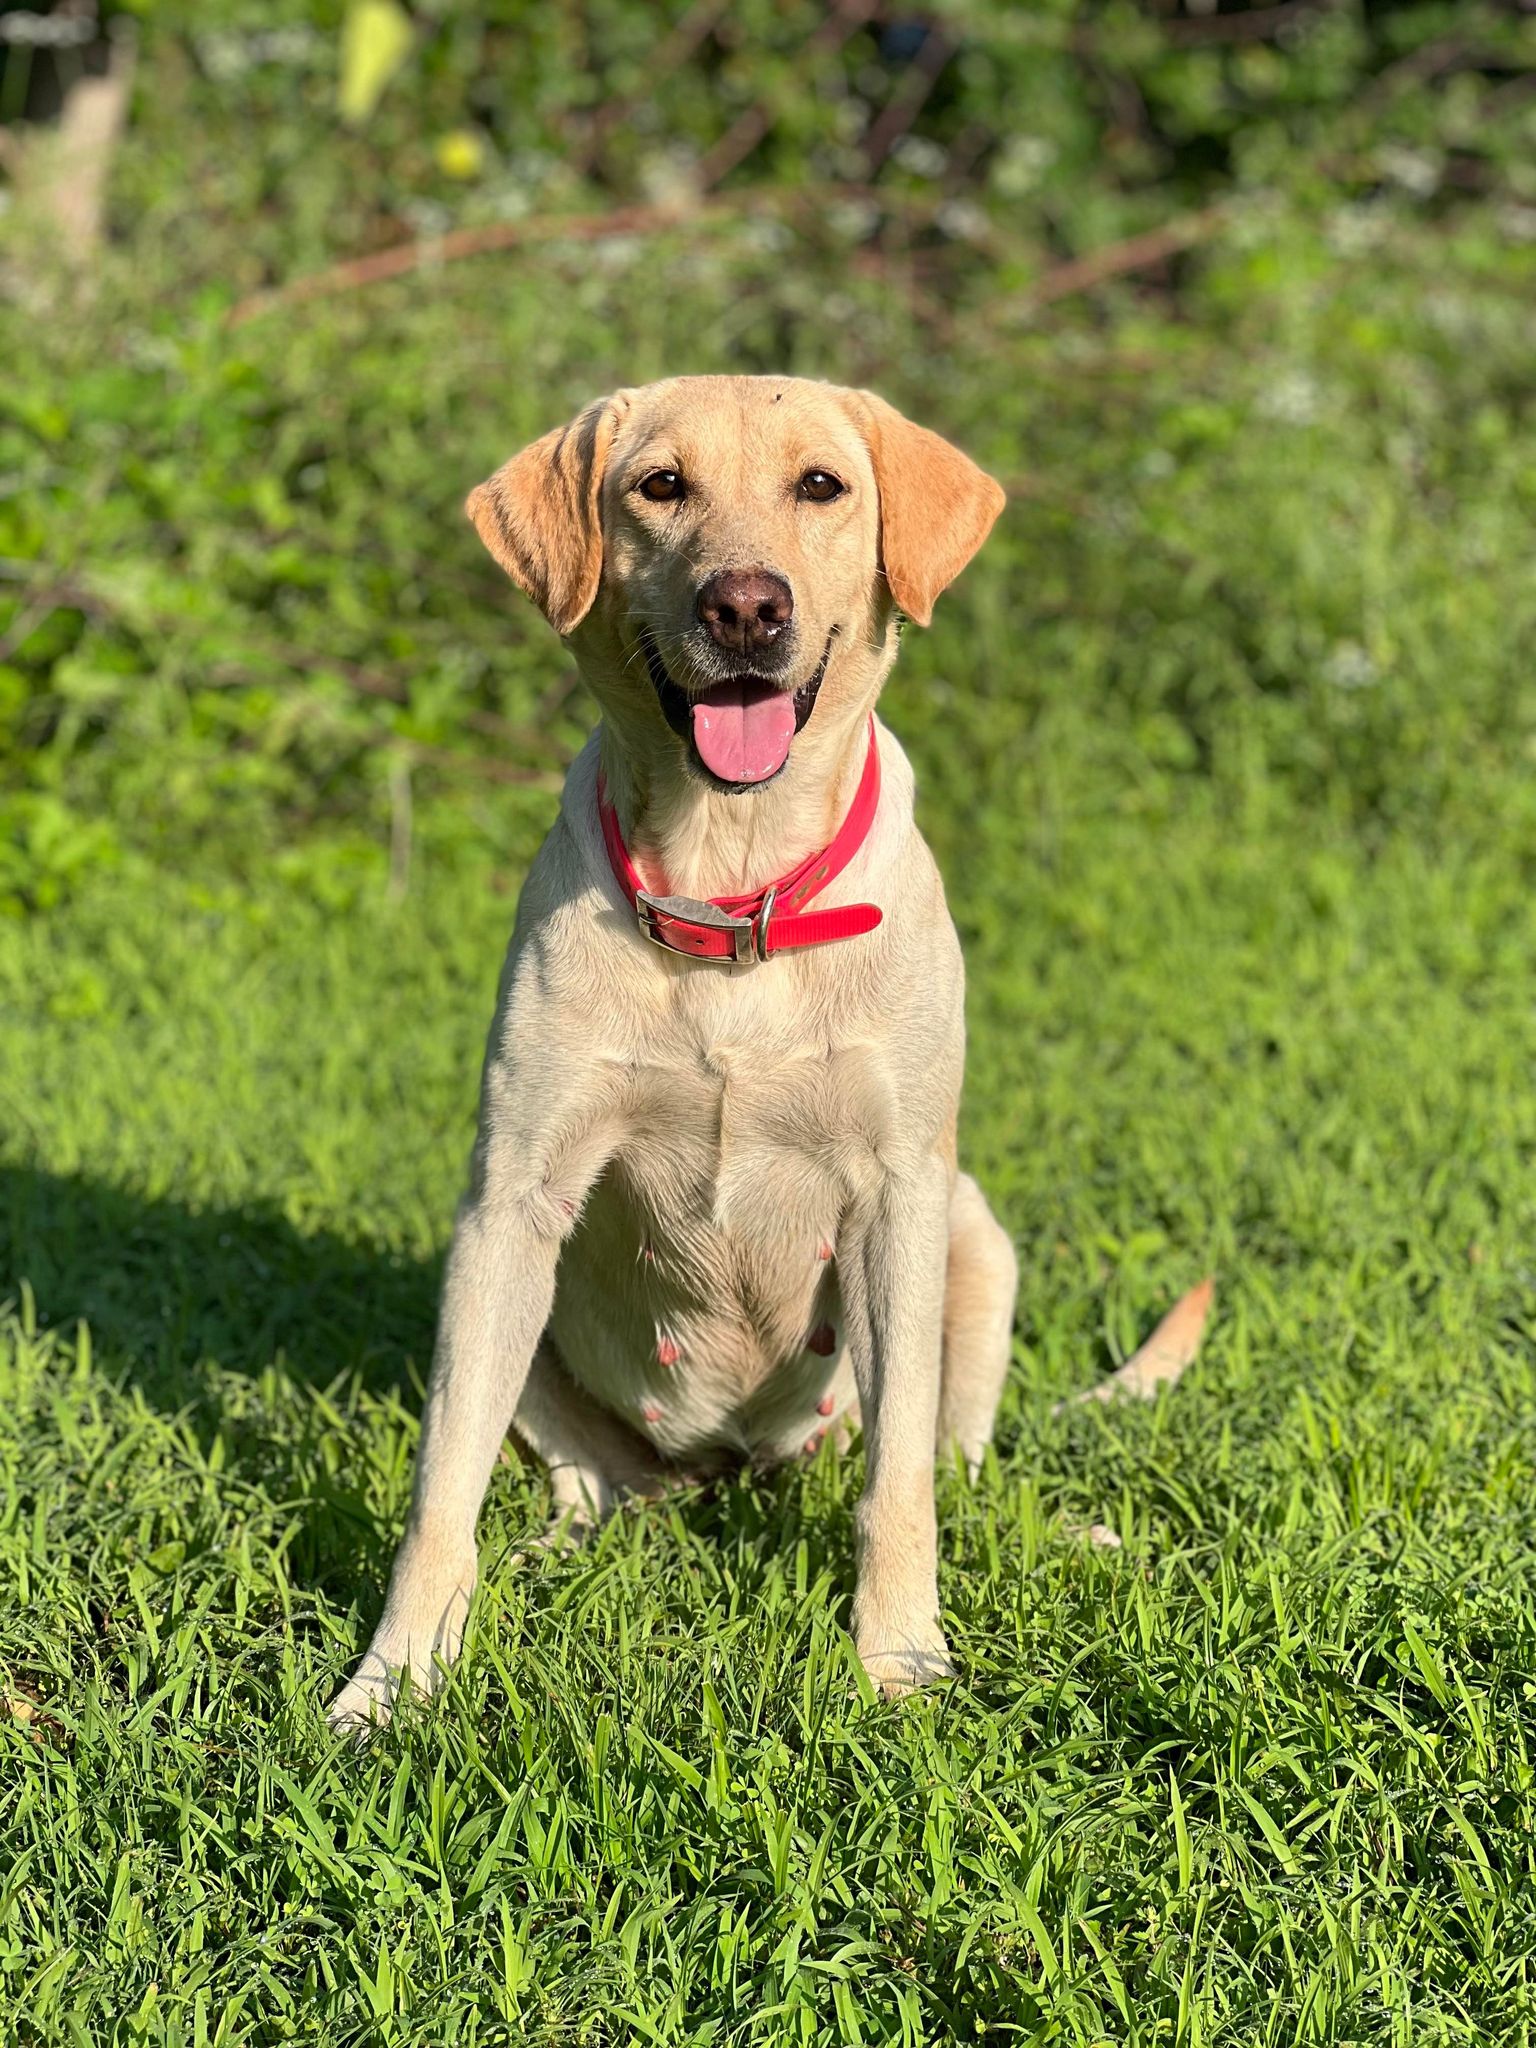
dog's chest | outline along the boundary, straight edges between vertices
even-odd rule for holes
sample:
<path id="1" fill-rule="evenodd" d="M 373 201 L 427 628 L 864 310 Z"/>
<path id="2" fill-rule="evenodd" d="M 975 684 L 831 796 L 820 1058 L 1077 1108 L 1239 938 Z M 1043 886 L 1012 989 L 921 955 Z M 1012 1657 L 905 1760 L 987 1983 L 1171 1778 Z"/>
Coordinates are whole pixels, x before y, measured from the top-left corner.
<path id="1" fill-rule="evenodd" d="M 717 1446 L 775 1455 L 799 1447 L 819 1417 L 848 1407 L 853 1391 L 843 1352 L 837 1273 L 837 1241 L 849 1200 L 873 1168 L 893 1114 L 882 1064 L 865 1047 L 783 1046 L 772 1052 L 723 1037 L 703 1036 L 637 1065 L 620 1141 L 562 1254 L 551 1329 L 567 1369 L 592 1393 L 673 1456 Z"/>

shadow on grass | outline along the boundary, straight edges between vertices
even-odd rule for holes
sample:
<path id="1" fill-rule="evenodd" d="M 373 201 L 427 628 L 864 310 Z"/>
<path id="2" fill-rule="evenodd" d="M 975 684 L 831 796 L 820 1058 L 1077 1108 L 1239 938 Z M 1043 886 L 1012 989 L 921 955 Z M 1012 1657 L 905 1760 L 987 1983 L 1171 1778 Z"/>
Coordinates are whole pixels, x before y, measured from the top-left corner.
<path id="1" fill-rule="evenodd" d="M 15 1294 L 25 1278 L 50 1327 L 89 1322 L 96 1356 L 109 1373 L 125 1369 L 155 1404 L 176 1407 L 205 1390 L 202 1367 L 209 1362 L 254 1376 L 275 1360 L 307 1383 L 323 1387 L 349 1371 L 380 1392 L 424 1376 L 431 1350 L 442 1262 L 402 1256 L 325 1231 L 303 1233 L 270 1205 L 198 1209 L 173 1199 L 149 1198 L 78 1177 L 0 1166 L 0 1301 Z"/>
<path id="2" fill-rule="evenodd" d="M 408 1410 L 418 1411 L 434 1333 L 442 1261 L 407 1257 L 325 1232 L 301 1232 L 269 1204 L 199 1209 L 173 1199 L 146 1197 L 86 1179 L 0 1166 L 0 1303 L 16 1297 L 23 1279 L 32 1287 L 40 1321 L 67 1334 L 79 1318 L 90 1324 L 95 1364 L 108 1378 L 129 1380 L 164 1414 L 220 1407 L 208 1365 L 257 1378 L 270 1364 L 316 1388 L 353 1373 L 373 1393 L 399 1392 Z M 232 1423 L 220 1416 L 231 1459 L 248 1481 L 310 1508 L 290 1556 L 301 1576 L 335 1586 L 343 1600 L 383 1577 L 393 1544 L 344 1475 L 332 1478 L 312 1452 L 322 1419 L 292 1420 L 280 1443 L 259 1419 Z M 808 1513 L 799 1469 L 793 1463 L 768 1475 L 732 1470 L 705 1487 L 687 1489 L 671 1503 L 691 1535 L 753 1578 L 771 1558 L 803 1540 L 811 1576 L 845 1564 L 851 1545 L 851 1497 L 827 1499 Z M 661 1519 L 670 1510 L 653 1503 L 639 1511 Z"/>

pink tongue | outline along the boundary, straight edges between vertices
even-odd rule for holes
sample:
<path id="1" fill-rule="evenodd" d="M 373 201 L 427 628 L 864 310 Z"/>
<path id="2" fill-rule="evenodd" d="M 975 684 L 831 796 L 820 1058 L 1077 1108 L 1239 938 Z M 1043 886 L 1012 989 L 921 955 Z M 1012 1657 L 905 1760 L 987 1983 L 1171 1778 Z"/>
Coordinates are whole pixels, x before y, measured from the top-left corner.
<path id="1" fill-rule="evenodd" d="M 765 780 L 783 766 L 796 731 L 793 693 L 775 690 L 760 681 L 719 683 L 694 700 L 691 707 L 693 738 L 701 759 L 716 777 L 730 783 L 753 783 Z"/>

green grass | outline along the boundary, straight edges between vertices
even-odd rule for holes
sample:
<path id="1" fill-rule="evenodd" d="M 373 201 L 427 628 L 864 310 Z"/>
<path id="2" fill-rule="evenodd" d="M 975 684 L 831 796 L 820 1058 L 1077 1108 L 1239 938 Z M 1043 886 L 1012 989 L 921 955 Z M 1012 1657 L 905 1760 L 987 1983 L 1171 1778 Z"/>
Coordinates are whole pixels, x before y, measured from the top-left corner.
<path id="1" fill-rule="evenodd" d="M 535 1472 L 499 1475 L 483 1522 L 484 1587 L 470 1651 L 448 1698 L 358 1758 L 329 1742 L 316 1713 L 375 1614 L 405 1498 L 441 1239 L 469 1133 L 476 1057 L 509 908 L 482 869 L 340 915 L 259 881 L 216 902 L 181 879 L 106 880 L 5 940 L 0 1085 L 15 1161 L 0 1181 L 8 1270 L 31 1280 L 6 1328 L 0 1449 L 5 1668 L 37 1719 L 4 1729 L 9 1874 L 0 1971 L 24 2034 L 66 2038 L 70 2012 L 124 2040 L 935 2040 L 1520 2040 L 1531 2021 L 1536 1366 L 1532 1351 L 1530 893 L 1512 864 L 1388 834 L 1369 850 L 1298 815 L 1240 830 L 1198 800 L 1157 821 L 1063 804 L 1045 851 L 1035 804 L 1004 803 L 967 711 L 956 743 L 990 795 L 987 864 L 964 861 L 964 818 L 934 813 L 974 971 L 969 1149 L 1024 1250 L 1020 1343 L 995 1457 L 975 1493 L 945 1478 L 943 1599 L 965 1676 L 941 1697 L 893 1708 L 862 1698 L 845 1635 L 856 1459 L 626 1514 L 587 1557 L 517 1573 L 503 1562 L 543 1515 Z M 1099 1373 L 1208 1264 L 1223 1288 L 1207 1353 L 1176 1395 L 1151 1411 L 1051 1415 L 1051 1399 Z M 1125 1541 L 1100 1553 L 1069 1532 L 1098 1519 Z"/>
<path id="2" fill-rule="evenodd" d="M 123 173 L 145 207 L 80 322 L 38 300 L 0 315 L 0 999 L 0 2038 L 38 2044 L 927 2044 L 1528 2044 L 1536 2034 L 1536 732 L 1529 190 L 1430 201 L 1297 162 L 1160 296 L 1125 288 L 1031 321 L 1008 306 L 1031 261 L 939 249 L 947 273 L 851 267 L 834 222 L 803 227 L 793 263 L 721 223 L 688 236 L 471 264 L 226 332 L 218 287 L 251 236 L 318 261 L 361 143 L 340 145 L 287 193 L 264 129 L 221 160 L 216 221 L 136 142 Z M 910 633 L 884 710 L 908 746 L 968 957 L 971 1048 L 963 1146 L 1022 1254 L 1016 1366 L 981 1483 L 941 1475 L 942 1598 L 962 1677 L 932 1697 L 886 1706 L 863 1690 L 846 1636 L 858 1452 L 624 1514 L 577 1558 L 507 1564 L 546 1511 L 535 1468 L 499 1471 L 482 1522 L 483 1589 L 453 1685 L 360 1756 L 333 1743 L 319 1712 L 372 1626 L 405 1508 L 443 1244 L 471 1135 L 478 1061 L 519 882 L 589 713 L 530 609 L 513 603 L 457 513 L 466 485 L 595 389 L 664 370 L 784 367 L 874 383 L 965 442 L 1015 486 L 1001 529 L 925 635 Z M 1220 1287 L 1205 1352 L 1176 1392 L 1149 1409 L 1052 1408 L 1106 1372 L 1207 1269 Z M 195 169 L 215 138 L 170 64 L 158 145 Z M 1457 79 L 1411 110 L 1469 148 L 1478 110 Z"/>

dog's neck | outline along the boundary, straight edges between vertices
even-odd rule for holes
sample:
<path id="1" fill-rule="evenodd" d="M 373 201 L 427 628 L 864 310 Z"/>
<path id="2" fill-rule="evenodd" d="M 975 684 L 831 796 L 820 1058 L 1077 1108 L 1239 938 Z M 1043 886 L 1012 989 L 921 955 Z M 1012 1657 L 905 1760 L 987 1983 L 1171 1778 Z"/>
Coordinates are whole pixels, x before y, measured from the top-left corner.
<path id="1" fill-rule="evenodd" d="M 834 837 L 857 789 L 868 747 L 868 705 L 826 726 L 808 746 L 809 730 L 797 740 L 785 770 L 764 787 L 735 793 L 711 787 L 683 758 L 673 737 L 631 731 L 609 711 L 600 729 L 600 760 L 627 849 L 651 888 L 700 900 L 763 888 Z"/>

